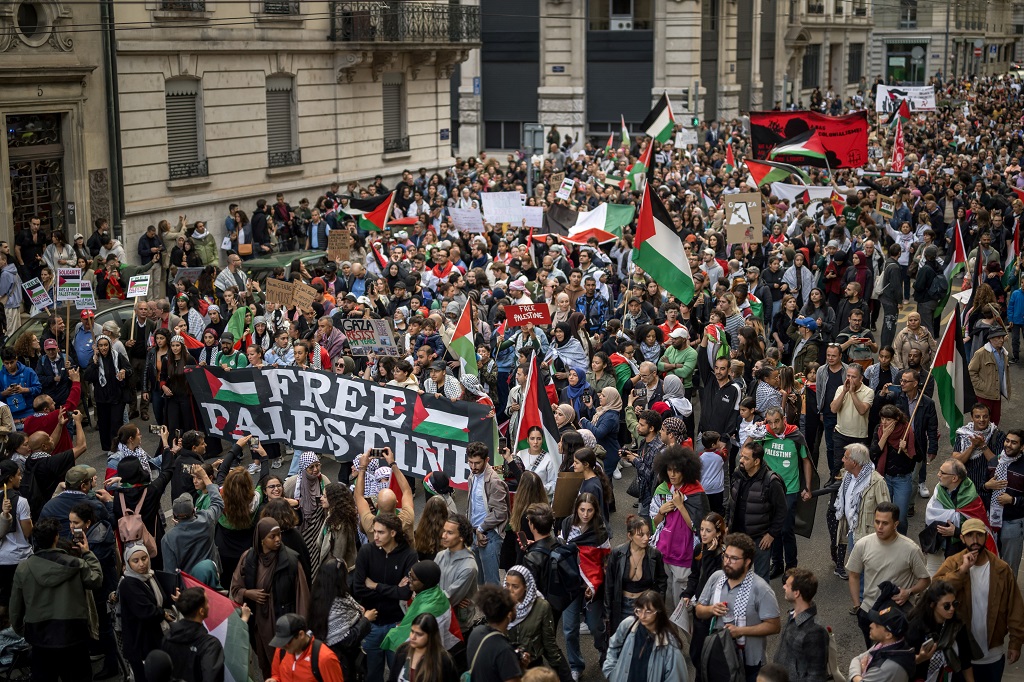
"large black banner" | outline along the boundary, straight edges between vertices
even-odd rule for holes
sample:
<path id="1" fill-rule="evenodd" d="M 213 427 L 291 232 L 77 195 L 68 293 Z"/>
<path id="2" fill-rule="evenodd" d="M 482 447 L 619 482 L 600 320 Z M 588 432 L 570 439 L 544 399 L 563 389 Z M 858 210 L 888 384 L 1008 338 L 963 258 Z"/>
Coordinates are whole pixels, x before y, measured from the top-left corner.
<path id="1" fill-rule="evenodd" d="M 188 372 L 189 383 L 208 433 L 231 440 L 250 433 L 269 442 L 287 443 L 298 449 L 333 455 L 339 461 L 351 461 L 370 448 L 391 447 L 401 471 L 421 477 L 439 468 L 449 474 L 454 485 L 467 482 L 469 474 L 465 446 L 476 440 L 492 445 L 495 441 L 495 426 L 487 407 L 475 403 L 449 400 L 332 373 L 291 368 L 222 370 L 218 368 L 200 368 Z"/>

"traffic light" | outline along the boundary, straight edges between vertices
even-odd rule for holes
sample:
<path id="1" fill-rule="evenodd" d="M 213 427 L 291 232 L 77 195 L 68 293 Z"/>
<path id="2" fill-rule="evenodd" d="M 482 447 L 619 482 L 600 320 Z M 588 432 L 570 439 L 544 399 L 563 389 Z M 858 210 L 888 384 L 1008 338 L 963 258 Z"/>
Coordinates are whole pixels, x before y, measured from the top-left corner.
<path id="1" fill-rule="evenodd" d="M 694 115 L 691 119 L 691 127 L 695 127 L 693 128 L 699 127 L 700 122 L 698 116 Z"/>

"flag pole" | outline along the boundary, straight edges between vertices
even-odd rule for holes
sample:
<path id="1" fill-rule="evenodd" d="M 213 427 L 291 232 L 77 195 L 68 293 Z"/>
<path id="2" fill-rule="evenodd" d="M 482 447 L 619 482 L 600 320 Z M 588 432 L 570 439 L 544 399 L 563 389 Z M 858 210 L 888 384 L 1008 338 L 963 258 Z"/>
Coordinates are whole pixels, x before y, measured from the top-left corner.
<path id="1" fill-rule="evenodd" d="M 70 328 L 70 309 L 71 311 L 70 300 L 66 304 L 66 317 L 65 340 L 65 356 L 67 356 L 69 352 Z"/>

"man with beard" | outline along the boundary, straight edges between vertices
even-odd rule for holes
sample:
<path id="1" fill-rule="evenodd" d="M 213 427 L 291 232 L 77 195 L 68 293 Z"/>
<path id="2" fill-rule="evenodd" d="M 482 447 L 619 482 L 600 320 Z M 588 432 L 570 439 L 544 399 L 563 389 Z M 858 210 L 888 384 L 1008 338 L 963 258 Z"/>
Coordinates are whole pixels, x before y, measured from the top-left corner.
<path id="1" fill-rule="evenodd" d="M 765 412 L 765 435 L 761 442 L 764 449 L 764 463 L 781 478 L 785 488 L 787 514 L 780 541 L 772 544 L 772 560 L 771 579 L 778 577 L 786 570 L 797 567 L 797 545 L 794 531 L 795 525 L 797 499 L 810 500 L 810 494 L 812 469 L 805 440 L 797 426 L 787 424 L 784 412 L 778 407 L 770 407 Z"/>
<path id="2" fill-rule="evenodd" d="M 958 615 L 969 628 L 977 650 L 971 651 L 971 661 L 975 682 L 987 682 L 1001 680 L 1006 662 L 1013 664 L 1019 659 L 1024 638 L 1024 602 L 1011 567 L 987 547 L 988 530 L 981 520 L 972 518 L 965 521 L 959 530 L 966 549 L 947 558 L 936 573 L 935 580 L 945 580 L 953 585 L 959 602 Z M 1009 634 L 1009 647 L 1005 645 Z"/>
<path id="3" fill-rule="evenodd" d="M 1003 450 L 998 459 L 989 461 L 989 478 L 984 487 L 993 491 L 989 513 L 990 522 L 993 528 L 998 530 L 1000 543 L 1000 557 L 1009 564 L 1015 576 L 1018 574 L 1024 542 L 1024 460 L 1020 457 L 1024 443 L 1024 429 L 1013 429 L 1006 433 Z"/>
<path id="4" fill-rule="evenodd" d="M 778 633 L 781 629 L 779 605 L 771 586 L 752 571 L 756 547 L 754 541 L 744 533 L 730 533 L 723 540 L 722 569 L 709 576 L 695 609 L 696 617 L 705 620 L 715 619 L 715 630 L 727 629 L 740 647 L 747 680 L 755 679 L 757 672 L 766 661 L 767 637 Z"/>
<path id="5" fill-rule="evenodd" d="M 1003 433 L 991 422 L 989 408 L 979 402 L 971 408 L 971 421 L 956 430 L 956 442 L 952 456 L 966 467 L 968 476 L 974 484 L 986 508 L 990 507 L 991 490 L 985 485 L 989 477 L 989 464 L 995 462 L 1001 445 L 1005 442 Z"/>

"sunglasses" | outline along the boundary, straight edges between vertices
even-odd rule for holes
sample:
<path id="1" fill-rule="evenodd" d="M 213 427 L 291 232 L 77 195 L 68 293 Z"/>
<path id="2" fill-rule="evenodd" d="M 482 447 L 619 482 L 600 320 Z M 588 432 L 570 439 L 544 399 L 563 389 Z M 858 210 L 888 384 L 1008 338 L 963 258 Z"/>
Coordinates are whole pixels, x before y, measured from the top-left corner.
<path id="1" fill-rule="evenodd" d="M 950 611 L 956 608 L 960 605 L 959 601 L 955 600 L 950 602 L 945 602 L 938 604 L 946 611 Z"/>

